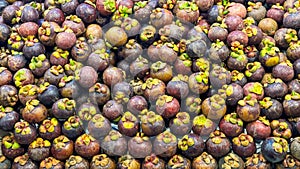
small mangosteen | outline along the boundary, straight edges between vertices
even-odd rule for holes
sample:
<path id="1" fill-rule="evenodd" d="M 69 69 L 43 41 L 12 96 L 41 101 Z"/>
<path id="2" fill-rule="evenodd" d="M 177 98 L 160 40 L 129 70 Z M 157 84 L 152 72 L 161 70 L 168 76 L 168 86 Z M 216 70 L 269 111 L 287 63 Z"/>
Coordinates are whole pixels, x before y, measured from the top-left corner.
<path id="1" fill-rule="evenodd" d="M 61 135 L 61 126 L 57 119 L 56 118 L 52 118 L 50 119 L 46 119 L 40 124 L 39 129 L 39 135 L 44 139 L 48 140 L 52 140 L 57 137 Z"/>
<path id="2" fill-rule="evenodd" d="M 90 135 L 97 139 L 100 138 L 101 138 L 107 135 L 111 129 L 111 125 L 109 120 L 104 117 L 104 116 L 100 114 L 95 114 L 92 119 L 88 122 L 88 126 L 87 130 L 88 130 Z"/>
<path id="3" fill-rule="evenodd" d="M 49 168 L 62 169 L 64 168 L 64 163 L 59 160 L 58 160 L 53 157 L 48 157 L 46 158 L 42 161 L 40 163 L 40 169 L 47 169 Z"/>
<path id="4" fill-rule="evenodd" d="M 213 131 L 215 132 L 210 133 L 209 139 L 206 142 L 206 148 L 208 152 L 208 153 L 217 158 L 221 157 L 225 155 L 230 151 L 231 145 L 231 144 L 228 138 L 226 138 L 225 134 L 222 132 L 218 130 Z"/>
<path id="5" fill-rule="evenodd" d="M 256 145 L 255 145 L 253 137 L 249 135 L 242 133 L 239 136 L 232 139 L 233 145 L 232 143 L 232 148 L 235 153 L 242 157 L 248 157 L 253 155 L 256 151 Z"/>
<path id="6" fill-rule="evenodd" d="M 164 132 L 158 135 L 155 139 L 153 143 L 153 150 L 155 154 L 161 157 L 171 157 L 176 154 L 177 148 L 177 139 L 175 135 L 174 135 L 169 131 L 164 131 Z"/>
<path id="7" fill-rule="evenodd" d="M 75 139 L 80 136 L 83 132 L 84 130 L 82 124 L 83 126 L 82 122 L 78 116 L 71 116 L 63 123 L 62 128 L 62 133 L 66 136 L 71 139 Z"/>
<path id="8" fill-rule="evenodd" d="M 161 133 L 165 130 L 165 122 L 163 119 L 161 115 L 155 114 L 156 113 L 152 111 L 148 111 L 147 109 L 145 109 L 140 113 L 142 114 L 140 118 L 141 122 L 141 128 L 144 134 L 148 136 L 155 136 Z"/>
<path id="9" fill-rule="evenodd" d="M 55 158 L 59 160 L 65 160 L 69 158 L 73 153 L 74 148 L 74 144 L 72 140 L 69 140 L 66 136 L 62 135 L 54 139 L 51 148 L 51 153 L 54 157 Z"/>
<path id="10" fill-rule="evenodd" d="M 135 135 L 136 135 L 139 130 L 139 121 L 131 112 L 127 111 L 122 116 L 119 122 L 118 123 L 118 128 L 120 132 L 121 133 L 127 136 L 131 137 Z"/>
<path id="11" fill-rule="evenodd" d="M 50 151 L 51 143 L 47 140 L 43 140 L 42 138 L 38 138 L 32 142 L 29 146 L 27 151 L 30 158 L 35 161 L 41 161 L 50 156 Z"/>
<path id="12" fill-rule="evenodd" d="M 127 141 L 125 137 L 119 132 L 115 130 L 111 130 L 107 136 L 105 137 L 101 143 L 101 147 L 106 154 L 110 156 L 122 156 L 126 154 L 127 150 Z"/>
<path id="13" fill-rule="evenodd" d="M 234 113 L 226 114 L 221 120 L 219 124 L 220 131 L 222 131 L 226 136 L 231 137 L 235 137 L 242 133 L 243 131 L 243 121 L 239 118 L 235 112 Z"/>
<path id="14" fill-rule="evenodd" d="M 192 123 L 190 119 L 190 115 L 186 112 L 178 112 L 174 118 L 170 120 L 169 127 L 171 132 L 177 136 L 182 136 L 187 134 L 191 131 L 192 127 Z"/>
<path id="15" fill-rule="evenodd" d="M 15 159 L 16 157 L 21 155 L 24 154 L 25 150 L 24 149 L 15 139 L 14 135 L 12 134 L 10 135 L 5 136 L 2 138 L 2 142 L 1 149 L 4 156 L 10 159 Z"/>

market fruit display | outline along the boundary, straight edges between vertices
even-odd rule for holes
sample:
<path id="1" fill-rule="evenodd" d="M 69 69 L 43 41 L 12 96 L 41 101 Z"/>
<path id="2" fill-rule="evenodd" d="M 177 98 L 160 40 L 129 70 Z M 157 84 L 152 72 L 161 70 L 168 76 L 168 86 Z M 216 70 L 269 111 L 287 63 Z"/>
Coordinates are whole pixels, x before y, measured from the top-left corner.
<path id="1" fill-rule="evenodd" d="M 215 169 L 219 168 L 248 169 L 262 168 L 267 169 L 300 168 L 300 11 L 300 2 L 296 0 L 135 0 L 45 0 L 31 1 L 5 0 L 0 3 L 0 168 L 7 169 L 64 169 Z"/>

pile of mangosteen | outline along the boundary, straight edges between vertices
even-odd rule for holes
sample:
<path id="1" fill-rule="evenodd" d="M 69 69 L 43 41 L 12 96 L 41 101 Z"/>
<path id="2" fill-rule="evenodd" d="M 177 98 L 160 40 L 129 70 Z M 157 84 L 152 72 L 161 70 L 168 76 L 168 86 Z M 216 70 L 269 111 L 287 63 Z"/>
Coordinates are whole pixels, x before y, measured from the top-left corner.
<path id="1" fill-rule="evenodd" d="M 300 0 L 142 0 L 1 0 L 0 5 L 0 116 L 1 142 L 0 169 L 171 169 L 300 169 Z"/>

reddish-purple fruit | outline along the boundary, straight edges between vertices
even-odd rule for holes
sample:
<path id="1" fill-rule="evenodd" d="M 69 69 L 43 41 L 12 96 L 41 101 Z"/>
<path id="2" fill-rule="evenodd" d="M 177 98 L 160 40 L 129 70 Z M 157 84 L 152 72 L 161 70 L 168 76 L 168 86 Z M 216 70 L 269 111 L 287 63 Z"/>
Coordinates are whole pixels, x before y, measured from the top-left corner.
<path id="1" fill-rule="evenodd" d="M 14 127 L 14 136 L 16 141 L 21 144 L 30 144 L 37 136 L 37 131 L 35 127 L 31 125 L 26 121 L 22 121 L 24 120 L 21 121 L 16 123 Z"/>
<path id="2" fill-rule="evenodd" d="M 121 133 L 127 136 L 131 137 L 135 135 L 136 135 L 139 130 L 139 120 L 130 112 L 128 111 L 124 113 L 122 117 L 118 123 L 118 128 L 120 132 Z"/>
<path id="3" fill-rule="evenodd" d="M 182 136 L 187 134 L 191 131 L 192 127 L 192 123 L 190 119 L 190 115 L 186 112 L 178 112 L 176 115 L 176 117 L 170 120 L 169 127 L 171 132 L 175 134 L 177 136 Z"/>
<path id="4" fill-rule="evenodd" d="M 202 138 L 198 135 L 191 133 L 182 137 L 178 142 L 178 148 L 181 150 L 182 154 L 189 158 L 194 158 L 200 155 L 204 151 L 205 145 L 205 144 Z"/>
<path id="5" fill-rule="evenodd" d="M 177 140 L 176 136 L 171 133 L 172 132 L 166 131 L 158 135 L 155 139 L 153 143 L 153 150 L 155 154 L 161 157 L 170 157 L 176 154 L 177 148 Z"/>
<path id="6" fill-rule="evenodd" d="M 72 155 L 66 160 L 65 165 L 65 169 L 70 169 L 85 168 L 89 168 L 89 162 L 84 158 L 78 155 Z"/>
<path id="7" fill-rule="evenodd" d="M 7 131 L 14 129 L 15 122 L 16 124 L 17 122 L 18 121 L 20 117 L 19 113 L 18 113 L 11 107 L 6 107 L 0 106 L 0 129 Z"/>
<path id="8" fill-rule="evenodd" d="M 248 157 L 253 155 L 256 151 L 256 145 L 255 145 L 253 137 L 249 135 L 243 133 L 239 135 L 239 136 L 232 139 L 233 145 L 232 143 L 232 148 L 235 153 L 242 157 Z"/>
<path id="9" fill-rule="evenodd" d="M 122 134 L 115 130 L 111 130 L 107 136 L 105 137 L 101 143 L 101 147 L 106 154 L 110 156 L 121 156 L 126 154 L 127 150 L 127 142 L 126 138 Z"/>
<path id="10" fill-rule="evenodd" d="M 191 168 L 191 161 L 188 159 L 180 155 L 174 155 L 168 162 L 166 165 L 166 169 L 181 168 L 182 168 L 186 169 Z"/>
<path id="11" fill-rule="evenodd" d="M 206 152 L 203 152 L 201 155 L 193 159 L 192 166 L 195 169 L 204 169 L 202 168 L 211 169 L 217 169 L 218 167 L 218 165 L 216 159 L 211 155 Z"/>
<path id="12" fill-rule="evenodd" d="M 129 154 L 136 158 L 144 158 L 149 155 L 151 154 L 152 150 L 152 144 L 149 137 L 143 135 L 145 134 L 141 133 L 138 133 L 135 137 L 131 138 L 128 142 L 128 150 Z"/>
<path id="13" fill-rule="evenodd" d="M 99 153 L 100 149 L 100 143 L 92 136 L 88 134 L 84 134 L 80 136 L 76 139 L 75 146 L 75 150 L 77 154 L 85 158 L 90 158 Z"/>
<path id="14" fill-rule="evenodd" d="M 93 68 L 89 66 L 85 66 L 81 68 L 78 73 L 78 77 L 75 78 L 79 80 L 77 80 L 80 85 L 84 88 L 89 88 L 93 86 L 97 81 L 98 79 L 98 75 L 94 68 Z"/>
<path id="15" fill-rule="evenodd" d="M 179 111 L 180 109 L 180 105 L 177 99 L 167 95 L 161 95 L 163 96 L 159 96 L 156 102 L 156 109 L 157 113 L 161 115 L 163 117 L 167 119 L 168 119 L 175 116 Z"/>
<path id="16" fill-rule="evenodd" d="M 83 132 L 84 130 L 82 124 L 83 126 L 82 122 L 78 116 L 71 116 L 63 123 L 62 128 L 62 133 L 66 136 L 71 139 L 75 139 L 79 137 Z"/>
<path id="17" fill-rule="evenodd" d="M 38 169 L 38 165 L 32 161 L 27 153 L 26 154 L 19 156 L 15 158 L 13 163 L 12 165 L 12 169 L 27 168 L 34 169 Z"/>
<path id="18" fill-rule="evenodd" d="M 147 109 L 145 109 L 140 113 L 142 114 L 140 118 L 141 120 L 141 128 L 144 134 L 148 136 L 155 136 L 161 133 L 165 130 L 165 122 L 162 117 L 161 115 L 155 114 L 156 113 L 152 111 L 148 111 Z"/>
<path id="19" fill-rule="evenodd" d="M 63 169 L 64 167 L 64 163 L 59 160 L 58 160 L 53 157 L 48 157 L 46 158 L 42 161 L 40 163 L 40 169 L 47 169 L 47 167 L 51 167 L 57 169 Z"/>
<path id="20" fill-rule="evenodd" d="M 218 130 L 215 130 L 214 132 L 210 134 L 209 138 L 206 143 L 206 146 L 208 153 L 217 158 L 220 157 L 224 156 L 226 154 L 230 151 L 231 145 L 230 141 L 226 137 L 224 133 Z"/>
<path id="21" fill-rule="evenodd" d="M 248 134 L 252 136 L 255 139 L 262 140 L 260 139 L 265 139 L 271 135 L 271 129 L 269 120 L 267 120 L 265 116 L 263 117 L 259 117 L 257 120 L 247 124 L 246 129 Z"/>
<path id="22" fill-rule="evenodd" d="M 88 130 L 90 135 L 97 139 L 103 137 L 107 135 L 111 129 L 111 125 L 109 120 L 104 117 L 104 116 L 100 114 L 95 114 L 92 119 L 88 122 Z"/>
<path id="23" fill-rule="evenodd" d="M 51 149 L 51 153 L 56 159 L 61 160 L 65 160 L 69 158 L 73 153 L 74 148 L 74 144 L 72 140 L 68 139 L 66 136 L 62 135 L 54 139 L 52 145 Z"/>
<path id="24" fill-rule="evenodd" d="M 92 161 L 90 163 L 90 169 L 101 169 L 105 168 L 108 169 L 112 169 L 116 168 L 116 164 L 114 160 L 109 157 L 105 154 L 98 154 L 100 155 L 95 155 L 92 159 Z"/>
<path id="25" fill-rule="evenodd" d="M 52 119 L 47 119 L 43 121 L 39 127 L 39 133 L 42 138 L 48 140 L 52 140 L 61 135 L 61 126 L 57 119 L 55 118 L 50 118 Z"/>
<path id="26" fill-rule="evenodd" d="M 236 113 L 230 113 L 232 114 L 228 114 L 223 117 L 219 124 L 220 131 L 222 131 L 226 136 L 231 137 L 235 137 L 242 133 L 243 129 L 243 121 L 238 117 Z"/>
<path id="27" fill-rule="evenodd" d="M 24 154 L 25 150 L 24 149 L 15 139 L 13 135 L 13 134 L 5 136 L 2 139 L 2 143 L 1 147 L 3 155 L 8 158 L 11 159 L 13 159 L 20 155 Z"/>
<path id="28" fill-rule="evenodd" d="M 162 159 L 158 157 L 154 154 L 150 154 L 152 155 L 145 157 L 145 158 L 142 164 L 142 169 L 165 169 L 165 163 Z"/>
<path id="29" fill-rule="evenodd" d="M 26 106 L 22 111 L 22 117 L 27 121 L 30 123 L 38 123 L 43 121 L 48 115 L 48 111 L 46 107 L 37 100 L 35 98 L 34 100 L 28 101 L 26 102 Z"/>

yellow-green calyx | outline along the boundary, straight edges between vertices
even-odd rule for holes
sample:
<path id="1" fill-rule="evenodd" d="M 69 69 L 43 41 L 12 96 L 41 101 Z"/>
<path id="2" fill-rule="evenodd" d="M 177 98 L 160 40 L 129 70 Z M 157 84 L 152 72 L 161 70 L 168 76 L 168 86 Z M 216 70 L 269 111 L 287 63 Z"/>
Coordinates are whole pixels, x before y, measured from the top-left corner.
<path id="1" fill-rule="evenodd" d="M 108 164 L 112 161 L 111 160 L 106 154 L 101 154 L 94 156 L 92 159 L 92 163 L 93 163 L 97 166 L 106 167 L 104 166 L 110 165 Z"/>
<path id="2" fill-rule="evenodd" d="M 300 100 L 300 94 L 294 91 L 293 90 L 291 94 L 287 94 L 285 97 L 285 100 Z"/>
<path id="3" fill-rule="evenodd" d="M 246 67 L 247 71 L 246 69 L 245 74 L 247 77 L 251 77 L 253 73 L 255 73 L 260 67 L 261 69 L 261 63 L 259 62 L 255 62 L 251 63 L 248 63 Z"/>
<path id="4" fill-rule="evenodd" d="M 41 138 L 38 138 L 32 142 L 29 146 L 29 148 L 34 148 L 32 149 L 36 148 L 40 148 L 49 147 L 51 146 L 51 143 L 47 140 L 45 140 Z"/>
<path id="5" fill-rule="evenodd" d="M 214 131 L 214 132 L 209 135 L 211 136 L 209 136 L 213 143 L 218 144 L 222 143 L 223 139 L 226 138 L 226 135 L 222 132 L 218 130 Z"/>
<path id="6" fill-rule="evenodd" d="M 86 146 L 90 145 L 90 143 L 95 141 L 96 139 L 90 135 L 88 134 L 84 134 L 80 136 L 76 139 L 76 144 L 81 145 L 88 145 Z"/>
<path id="7" fill-rule="evenodd" d="M 289 127 L 288 123 L 284 121 L 273 120 L 270 125 L 273 131 L 273 133 L 272 131 L 273 136 L 280 137 L 284 137 L 282 138 L 288 139 L 292 136 L 292 132 L 290 128 Z"/>
<path id="8" fill-rule="evenodd" d="M 179 59 L 183 61 L 183 64 L 187 67 L 191 67 L 192 65 L 192 61 L 190 57 L 189 57 L 187 53 L 182 53 L 179 57 Z"/>
<path id="9" fill-rule="evenodd" d="M 65 167 L 70 168 L 70 167 L 80 163 L 83 161 L 82 157 L 80 156 L 71 155 L 69 158 L 69 160 L 68 158 L 65 164 Z"/>
<path id="10" fill-rule="evenodd" d="M 187 1 L 182 1 L 184 2 L 179 3 L 179 9 L 182 10 L 191 11 L 189 12 L 193 11 L 197 11 L 198 9 L 198 7 L 196 3 Z"/>
<path id="11" fill-rule="evenodd" d="M 79 117 L 82 119 L 87 121 L 92 119 L 92 118 L 97 112 L 96 108 L 94 106 L 90 106 L 88 107 L 82 108 L 78 113 Z"/>
<path id="12" fill-rule="evenodd" d="M 172 142 L 176 142 L 176 136 L 174 135 L 169 131 L 166 131 L 162 133 L 157 136 L 157 140 L 160 140 L 167 144 L 174 143 Z"/>
<path id="13" fill-rule="evenodd" d="M 88 51 L 89 49 L 87 42 L 86 44 L 86 39 L 83 37 L 81 37 L 77 39 L 75 46 L 77 49 L 76 54 L 81 55 L 85 53 L 85 51 Z"/>
<path id="14" fill-rule="evenodd" d="M 258 120 L 267 126 L 270 126 L 270 122 L 269 121 L 266 117 L 267 116 L 260 116 L 258 119 Z"/>
<path id="15" fill-rule="evenodd" d="M 231 47 L 232 45 L 231 49 L 230 56 L 233 58 L 237 59 L 239 61 L 243 61 L 247 59 L 246 55 L 245 54 L 243 49 L 243 45 L 242 45 L 237 41 L 235 41 L 231 43 Z"/>
<path id="16" fill-rule="evenodd" d="M 144 133 L 137 133 L 135 137 L 133 139 L 136 143 L 141 144 L 141 143 L 149 141 L 149 137 L 145 136 Z"/>
<path id="17" fill-rule="evenodd" d="M 71 118 L 70 116 L 66 122 L 64 122 L 64 128 L 67 130 L 71 130 L 71 129 L 80 127 L 82 124 L 82 123 L 79 117 L 75 116 L 71 116 Z"/>
<path id="18" fill-rule="evenodd" d="M 29 156 L 26 152 L 26 154 L 19 156 L 14 159 L 14 163 L 18 163 L 19 164 L 22 166 L 24 166 L 27 162 L 29 160 Z"/>
<path id="19" fill-rule="evenodd" d="M 60 79 L 60 81 L 58 85 L 60 86 L 58 87 L 65 87 L 65 85 L 69 82 L 70 82 L 75 79 L 74 76 L 64 76 L 64 77 Z"/>
<path id="20" fill-rule="evenodd" d="M 230 153 L 224 157 L 224 163 L 222 164 L 222 168 L 229 168 L 227 169 L 234 168 L 239 168 L 241 164 L 240 165 L 240 160 L 238 156 L 236 154 Z"/>
<path id="21" fill-rule="evenodd" d="M 125 156 L 121 156 L 118 160 L 118 163 L 122 165 L 122 168 L 140 168 L 140 163 L 131 156 L 129 155 L 123 155 Z"/>
<path id="22" fill-rule="evenodd" d="M 110 56 L 109 55 L 104 48 L 102 49 L 98 49 L 95 51 L 93 52 L 99 56 L 99 58 L 100 58 L 104 60 L 110 59 L 109 58 Z"/>
<path id="23" fill-rule="evenodd" d="M 133 19 L 128 17 L 124 19 L 122 23 L 121 21 L 121 27 L 123 28 L 127 31 L 129 31 L 133 28 L 138 26 L 139 22 L 135 19 Z"/>
<path id="24" fill-rule="evenodd" d="M 9 135 L 4 137 L 3 136 L 2 143 L 5 147 L 7 149 L 13 149 L 13 150 L 17 149 L 21 147 L 20 145 L 15 139 L 13 135 Z"/>
<path id="25" fill-rule="evenodd" d="M 224 79 L 228 78 L 227 77 L 227 70 L 223 67 L 216 65 L 218 66 L 213 66 L 213 70 L 211 71 L 211 75 L 214 77 L 216 77 L 221 80 Z"/>
<path id="26" fill-rule="evenodd" d="M 273 102 L 271 98 L 269 97 L 265 97 L 263 100 L 259 101 L 260 106 L 265 109 L 266 109 L 270 108 L 273 104 Z"/>
<path id="27" fill-rule="evenodd" d="M 188 76 L 186 75 L 179 74 L 175 76 L 174 76 L 171 81 L 179 81 L 188 82 Z"/>
<path id="28" fill-rule="evenodd" d="M 34 100 L 30 100 L 26 102 L 26 108 L 25 106 L 24 111 L 31 111 L 41 103 L 37 100 L 35 98 Z"/>
<path id="29" fill-rule="evenodd" d="M 216 41 L 217 42 L 212 43 L 211 46 L 216 49 L 220 49 L 226 44 L 224 42 L 219 40 L 218 38 Z"/>
<path id="30" fill-rule="evenodd" d="M 23 38 L 25 42 L 25 45 L 29 47 L 33 46 L 33 45 L 38 42 L 40 41 L 36 38 L 34 37 L 36 36 L 29 35 L 31 36 L 27 36 L 26 38 Z"/>
<path id="31" fill-rule="evenodd" d="M 225 99 L 218 94 L 215 94 L 209 98 L 210 102 L 210 105 L 215 109 L 220 109 L 224 106 L 226 102 L 225 103 Z"/>
<path id="32" fill-rule="evenodd" d="M 125 93 L 121 91 L 117 91 L 115 94 L 115 97 L 113 99 L 119 103 L 123 103 L 121 102 L 127 103 L 129 101 L 129 97 L 128 96 L 127 97 Z"/>
<path id="33" fill-rule="evenodd" d="M 16 133 L 23 135 L 31 134 L 31 129 L 29 123 L 25 121 L 20 121 L 22 122 L 17 122 L 14 126 L 15 130 L 15 134 Z"/>
<path id="34" fill-rule="evenodd" d="M 29 85 L 26 85 L 20 88 L 19 93 L 19 95 L 29 96 L 33 96 L 37 94 L 38 92 L 38 87 L 35 85 L 27 84 Z"/>
<path id="35" fill-rule="evenodd" d="M 255 3 L 250 1 L 249 0 L 248 5 L 247 11 L 250 12 L 254 9 L 259 9 L 262 5 L 262 3 L 261 2 L 257 2 Z"/>
<path id="36" fill-rule="evenodd" d="M 256 103 L 257 105 L 257 99 L 251 97 L 251 95 L 247 95 L 249 96 L 245 96 L 243 100 L 239 100 L 238 103 L 240 106 L 244 106 L 248 105 L 254 107 L 255 105 Z"/>
<path id="37" fill-rule="evenodd" d="M 153 38 L 156 32 L 156 29 L 152 26 L 148 26 L 144 28 L 143 29 L 143 30 L 140 35 L 140 39 L 143 41 L 147 41 L 152 38 Z M 151 13 L 150 18 L 152 15 Z"/>
<path id="38" fill-rule="evenodd" d="M 136 122 L 137 122 L 137 118 L 130 112 L 128 111 L 124 113 L 121 119 L 122 123 L 123 121 L 123 125 L 126 129 L 130 129 L 134 127 Z"/>
<path id="39" fill-rule="evenodd" d="M 49 169 L 53 167 L 54 169 L 55 167 L 53 166 L 55 166 L 61 162 L 61 161 L 58 160 L 53 157 L 49 157 L 45 159 L 40 163 L 40 167 L 43 168 Z"/>
<path id="40" fill-rule="evenodd" d="M 195 144 L 195 143 L 194 139 L 191 137 L 188 136 L 190 135 L 186 135 L 184 136 L 179 140 L 178 144 L 178 148 L 182 150 L 183 151 L 189 150 L 187 149 Z"/>
<path id="41" fill-rule="evenodd" d="M 248 37 L 252 37 L 257 35 L 257 29 L 250 26 L 248 26 L 242 30 L 243 32 L 247 34 Z"/>
<path id="42" fill-rule="evenodd" d="M 207 152 L 203 152 L 201 155 L 196 158 L 197 162 L 199 160 L 200 162 L 204 161 L 203 162 L 209 165 L 210 164 L 214 162 L 216 162 L 214 158 L 209 154 Z"/>
<path id="43" fill-rule="evenodd" d="M 45 41 L 51 40 L 50 39 L 50 37 L 52 33 L 51 28 L 51 26 L 49 22 L 48 21 L 44 21 L 46 22 L 43 22 L 41 26 L 38 30 L 38 33 L 40 37 L 40 40 Z"/>
<path id="44" fill-rule="evenodd" d="M 9 46 L 10 44 L 13 49 L 17 49 L 21 47 L 19 46 L 21 46 L 23 41 L 22 42 L 22 37 L 17 33 L 13 32 L 12 34 L 11 32 L 10 38 L 9 38 L 7 43 L 8 43 Z"/>
<path id="45" fill-rule="evenodd" d="M 275 78 L 277 79 L 273 78 L 272 74 L 266 73 L 268 74 L 265 74 L 262 80 L 262 84 L 263 84 L 265 88 L 266 86 L 267 88 L 268 84 L 279 83 L 283 83 L 283 81 L 279 78 Z"/>
<path id="46" fill-rule="evenodd" d="M 139 1 L 136 3 L 134 3 L 134 11 L 139 10 L 137 9 L 143 8 L 147 5 L 148 1 Z"/>
<path id="47" fill-rule="evenodd" d="M 105 120 L 106 120 L 104 116 L 100 114 L 96 114 L 91 120 L 96 127 L 100 128 L 105 124 Z"/>
<path id="48" fill-rule="evenodd" d="M 154 123 L 163 121 L 163 120 L 162 116 L 159 115 L 152 111 L 148 111 L 146 112 L 145 113 L 145 114 L 141 116 L 141 122 L 144 124 L 151 123 L 149 124 L 154 124 Z M 148 109 L 143 109 L 146 110 Z"/>
<path id="49" fill-rule="evenodd" d="M 158 72 L 158 71 L 163 69 L 166 68 L 167 64 L 163 62 L 159 61 L 156 62 L 151 65 L 151 70 L 155 71 L 153 72 Z"/>
<path id="50" fill-rule="evenodd" d="M 123 136 L 122 135 L 122 134 L 117 131 L 113 130 L 111 130 L 108 135 L 104 140 L 107 141 L 116 141 Z"/>
<path id="51" fill-rule="evenodd" d="M 182 168 L 185 164 L 186 166 L 185 162 L 185 159 L 180 155 L 174 155 L 170 160 L 168 163 L 168 166 L 171 166 L 171 168 Z"/>
<path id="52" fill-rule="evenodd" d="M 152 89 L 152 87 L 159 84 L 160 83 L 162 83 L 162 81 L 158 79 L 154 78 L 148 78 L 144 84 L 143 83 L 142 88 L 143 90 L 148 89 Z"/>
<path id="53" fill-rule="evenodd" d="M 44 120 L 42 124 L 39 129 L 40 132 L 43 133 L 47 133 L 47 132 L 51 133 L 55 131 L 55 128 L 58 124 L 58 120 L 55 118 L 50 119 L 52 120 L 48 119 Z"/>
<path id="54" fill-rule="evenodd" d="M 173 121 L 174 123 L 175 124 L 179 126 L 183 124 L 187 124 L 190 123 L 190 115 L 186 112 L 178 112 L 176 115 L 176 119 L 175 117 Z"/>
<path id="55" fill-rule="evenodd" d="M 239 117 L 238 119 L 237 113 L 233 112 L 235 113 L 228 114 L 224 116 L 224 118 L 226 122 L 230 122 L 232 124 L 237 124 L 239 126 L 243 126 L 243 122 Z"/>
<path id="56" fill-rule="evenodd" d="M 298 41 L 297 32 L 295 29 L 288 29 L 286 33 L 284 39 L 285 37 L 285 39 L 288 43 L 293 42 L 294 42 Z"/>
<path id="57" fill-rule="evenodd" d="M 51 67 L 50 70 L 51 73 L 57 76 L 65 72 L 64 71 L 64 70 L 62 66 L 60 65 L 55 65 Z"/>
<path id="58" fill-rule="evenodd" d="M 288 150 L 288 142 L 283 138 L 277 137 L 272 138 L 274 139 L 274 144 L 273 142 L 272 146 L 277 153 L 281 153 L 289 151 Z"/>
<path id="59" fill-rule="evenodd" d="M 38 55 L 40 56 L 34 57 L 36 56 L 32 57 L 31 62 L 29 65 L 29 68 L 32 70 L 36 70 L 34 69 L 43 67 L 43 63 L 46 59 L 46 56 L 43 54 Z"/>
<path id="60" fill-rule="evenodd" d="M 223 95 L 224 100 L 227 96 L 231 96 L 234 92 L 233 86 L 231 85 L 224 85 L 221 87 L 223 88 L 218 90 L 218 95 L 219 93 L 222 97 Z"/>
<path id="61" fill-rule="evenodd" d="M 288 168 L 295 168 L 300 166 L 300 162 L 291 155 L 289 154 L 287 154 L 283 162 L 282 161 L 283 167 Z"/>
<path id="62" fill-rule="evenodd" d="M 211 127 L 213 124 L 213 122 L 209 119 L 206 118 L 205 115 L 201 114 L 203 115 L 197 116 L 195 117 L 193 121 L 193 125 L 195 126 L 202 127 Z"/>
<path id="63" fill-rule="evenodd" d="M 269 56 L 266 61 L 265 64 L 267 67 L 271 67 L 277 65 L 279 63 L 280 59 L 278 54 L 280 51 L 278 47 L 273 47 L 265 46 L 260 52 L 260 57 L 267 57 Z"/>
<path id="64" fill-rule="evenodd" d="M 253 154 L 251 157 L 247 157 L 246 159 L 247 161 L 245 162 L 245 166 L 252 166 L 253 164 L 256 165 L 261 163 L 265 163 L 266 161 L 267 160 L 263 157 L 262 153 L 258 154 Z"/>
<path id="65" fill-rule="evenodd" d="M 70 59 L 69 58 L 69 63 L 64 66 L 64 69 L 67 71 L 71 70 L 74 71 L 81 68 L 83 66 L 82 63 L 78 62 L 74 61 L 76 60 Z"/>
<path id="66" fill-rule="evenodd" d="M 60 149 L 66 146 L 66 144 L 70 142 L 70 141 L 66 136 L 62 135 L 58 137 L 53 140 L 53 145 L 56 149 Z"/>
<path id="67" fill-rule="evenodd" d="M 24 69 L 21 70 L 17 71 L 14 76 L 15 81 L 15 85 L 18 87 L 22 87 L 22 81 L 28 80 L 27 79 L 25 75 L 26 74 L 26 70 Z"/>
<path id="68" fill-rule="evenodd" d="M 244 73 L 242 73 L 236 70 L 233 70 L 231 73 L 231 79 L 233 82 L 242 80 L 245 76 Z"/>
<path id="69" fill-rule="evenodd" d="M 210 64 L 208 60 L 202 57 L 200 59 L 199 57 L 196 61 L 196 65 L 198 69 L 199 67 L 200 72 L 208 72 L 210 69 Z"/>
<path id="70" fill-rule="evenodd" d="M 263 91 L 263 87 L 261 83 L 257 82 L 255 82 L 252 87 L 249 88 L 249 91 L 256 94 L 261 95 Z"/>
<path id="71" fill-rule="evenodd" d="M 0 109 L 0 120 L 3 116 L 4 118 L 6 114 L 11 112 L 14 111 L 12 107 L 3 107 L 1 104 Z"/>
<path id="72" fill-rule="evenodd" d="M 54 53 L 53 51 L 52 56 L 53 56 L 58 59 L 58 58 L 62 58 L 67 59 L 69 55 L 69 51 L 68 50 L 64 50 L 56 47 L 54 49 Z"/>
<path id="73" fill-rule="evenodd" d="M 128 40 L 128 41 L 125 45 L 126 48 L 129 49 L 136 49 L 137 47 L 137 43 L 135 39 L 132 39 Z"/>
<path id="74" fill-rule="evenodd" d="M 300 41 L 299 40 L 296 42 L 292 42 L 289 44 L 289 48 L 292 50 L 295 50 L 300 47 Z"/>
<path id="75" fill-rule="evenodd" d="M 105 94 L 108 92 L 109 92 L 109 88 L 105 85 L 100 83 L 97 83 L 89 89 L 89 92 L 95 92 Z"/>
<path id="76" fill-rule="evenodd" d="M 39 86 L 38 93 L 40 94 L 44 92 L 46 90 L 47 90 L 50 85 L 50 83 L 49 82 L 45 82 L 43 83 Z"/>
<path id="77" fill-rule="evenodd" d="M 82 22 L 82 20 L 76 15 L 70 15 L 66 17 L 66 20 L 68 20 L 78 23 Z"/>
<path id="78" fill-rule="evenodd" d="M 238 146 L 242 146 L 246 147 L 251 143 L 253 143 L 253 137 L 249 135 L 243 133 L 241 134 L 237 137 L 233 138 L 233 144 L 237 145 Z"/>
<path id="79" fill-rule="evenodd" d="M 157 105 L 161 107 L 165 105 L 167 103 L 171 102 L 174 98 L 171 96 L 166 95 L 163 95 L 159 96 L 159 97 L 156 102 L 156 106 Z"/>
<path id="80" fill-rule="evenodd" d="M 195 80 L 199 83 L 201 83 L 208 84 L 209 80 L 208 81 L 209 73 L 210 72 L 206 71 L 204 72 L 200 72 L 196 73 L 195 78 Z"/>

